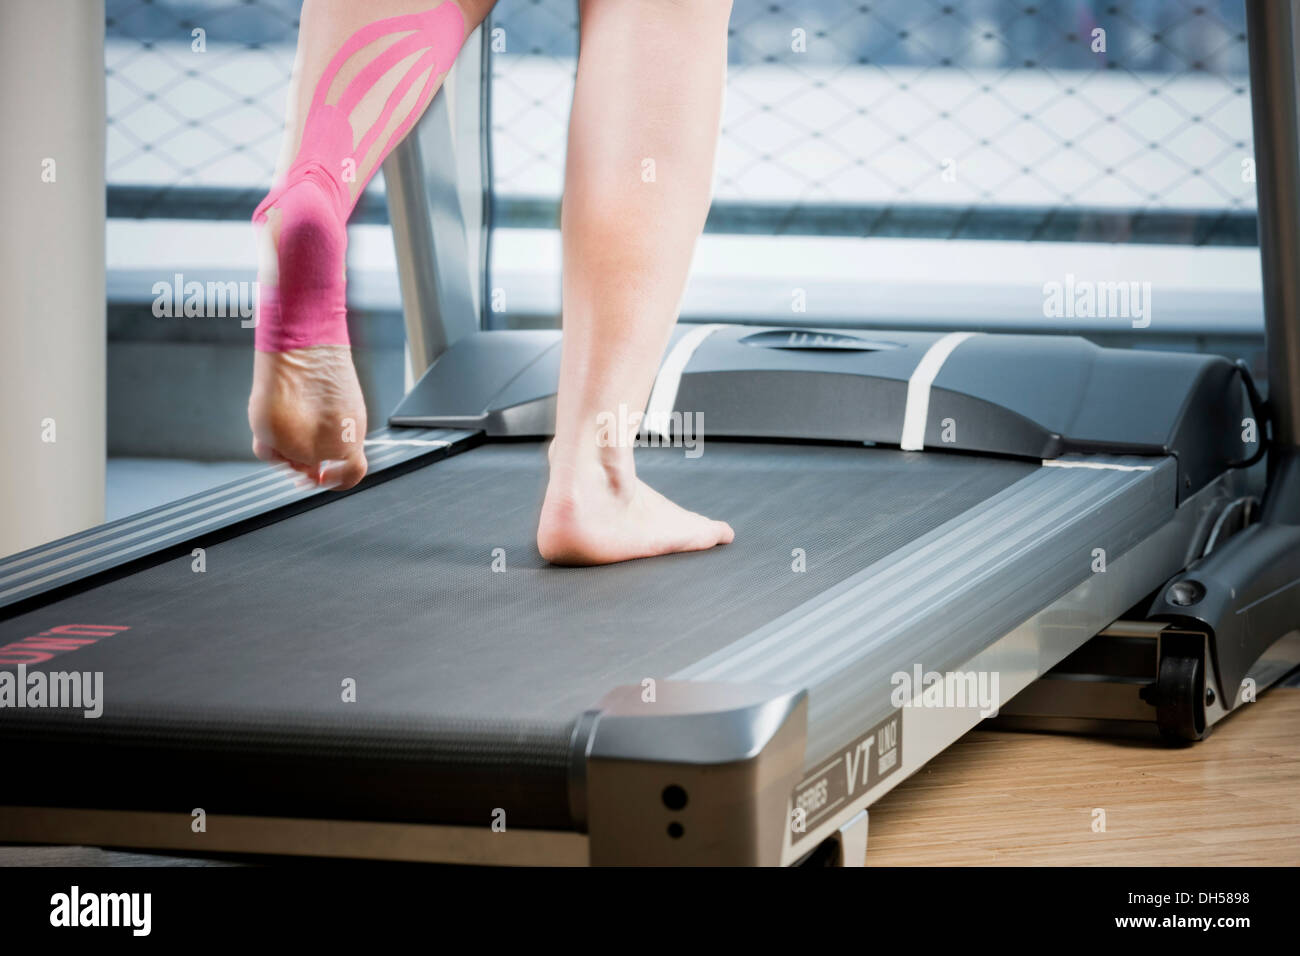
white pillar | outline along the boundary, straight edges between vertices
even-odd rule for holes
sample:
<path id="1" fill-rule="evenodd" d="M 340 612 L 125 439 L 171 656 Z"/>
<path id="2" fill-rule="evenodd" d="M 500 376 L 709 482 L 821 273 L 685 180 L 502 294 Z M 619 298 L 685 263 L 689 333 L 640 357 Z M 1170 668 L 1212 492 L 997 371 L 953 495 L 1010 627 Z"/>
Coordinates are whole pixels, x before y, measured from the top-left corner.
<path id="1" fill-rule="evenodd" d="M 104 7 L 102 0 L 5 0 L 0 5 L 0 456 L 0 557 L 102 523 L 104 514 L 106 424 Z"/>

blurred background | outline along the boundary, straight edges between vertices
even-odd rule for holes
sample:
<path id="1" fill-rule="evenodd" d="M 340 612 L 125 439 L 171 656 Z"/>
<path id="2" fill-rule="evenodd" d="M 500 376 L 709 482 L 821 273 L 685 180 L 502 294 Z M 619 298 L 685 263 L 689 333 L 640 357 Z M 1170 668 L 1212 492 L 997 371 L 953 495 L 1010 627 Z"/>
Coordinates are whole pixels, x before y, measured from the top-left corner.
<path id="1" fill-rule="evenodd" d="M 1250 360 L 1261 378 L 1263 336 L 1243 1 L 997 0 L 735 0 L 730 39 L 730 70 L 713 208 L 683 305 L 683 320 L 843 326 L 1044 330 L 1087 335 L 1102 344 L 1213 351 Z M 118 517 L 243 474 L 251 467 L 245 408 L 251 373 L 251 332 L 234 319 L 154 316 L 158 281 L 252 281 L 256 262 L 249 216 L 268 187 L 277 152 L 300 4 L 294 0 L 106 0 L 108 381 L 108 518 Z M 577 42 L 575 0 L 500 0 L 491 17 L 487 297 L 489 327 L 546 327 L 559 321 L 559 201 Z M 404 392 L 403 333 L 394 254 L 380 174 L 359 207 L 349 235 L 349 290 L 353 343 L 373 423 L 380 423 Z M 1043 284 L 1067 279 L 1151 284 L 1150 326 L 1136 330 L 1127 319 L 1045 317 Z M 205 51 L 193 50 L 194 29 L 205 32 Z"/>

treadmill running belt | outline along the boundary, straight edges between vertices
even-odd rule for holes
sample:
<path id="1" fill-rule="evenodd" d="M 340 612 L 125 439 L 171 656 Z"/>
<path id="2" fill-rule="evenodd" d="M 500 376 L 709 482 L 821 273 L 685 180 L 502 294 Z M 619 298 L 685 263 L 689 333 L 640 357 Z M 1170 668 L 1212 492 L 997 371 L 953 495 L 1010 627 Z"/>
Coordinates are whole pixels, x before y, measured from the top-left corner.
<path id="1" fill-rule="evenodd" d="M 613 687 L 674 673 L 744 636 L 1029 474 L 1035 463 L 845 446 L 765 445 L 714 441 L 694 460 L 678 449 L 641 449 L 637 463 L 645 481 L 688 508 L 732 522 L 738 538 L 726 548 L 593 569 L 551 568 L 537 554 L 533 538 L 544 478 L 544 445 L 536 442 L 484 445 L 235 538 L 205 546 L 203 572 L 188 554 L 0 622 L 0 646 L 67 624 L 109 625 L 128 628 L 38 666 L 45 670 L 103 671 L 105 708 L 97 721 L 50 710 L 0 710 L 0 746 L 31 771 L 0 784 L 0 803 L 162 809 L 480 824 L 495 807 L 508 807 L 510 825 L 567 827 L 568 742 L 575 718 Z M 355 681 L 355 702 L 343 701 L 346 680 Z M 805 555 L 806 571 L 795 572 L 796 548 Z"/>

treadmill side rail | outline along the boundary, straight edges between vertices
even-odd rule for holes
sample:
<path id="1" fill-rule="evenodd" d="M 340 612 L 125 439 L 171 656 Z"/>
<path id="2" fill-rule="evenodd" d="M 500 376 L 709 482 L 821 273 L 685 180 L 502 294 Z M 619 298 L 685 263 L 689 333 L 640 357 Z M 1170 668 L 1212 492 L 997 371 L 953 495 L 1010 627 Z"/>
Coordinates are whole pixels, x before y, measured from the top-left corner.
<path id="1" fill-rule="evenodd" d="M 586 745 L 584 790 L 592 865 L 780 865 L 791 792 L 803 763 L 807 720 L 807 694 L 751 685 L 685 681 L 658 681 L 653 687 L 636 685 L 616 688 L 600 702 Z"/>
<path id="2" fill-rule="evenodd" d="M 251 464 L 249 475 L 199 493 L 0 559 L 0 618 L 17 614 L 34 602 L 54 600 L 56 591 L 62 592 L 115 570 L 161 557 L 165 553 L 183 554 L 201 536 L 207 543 L 328 502 L 396 476 L 412 464 L 437 459 L 467 448 L 476 433 L 443 429 L 392 429 L 385 427 L 370 432 L 365 438 L 369 466 L 367 476 L 359 487 L 347 492 L 330 491 L 304 483 L 296 473 L 284 466 Z"/>

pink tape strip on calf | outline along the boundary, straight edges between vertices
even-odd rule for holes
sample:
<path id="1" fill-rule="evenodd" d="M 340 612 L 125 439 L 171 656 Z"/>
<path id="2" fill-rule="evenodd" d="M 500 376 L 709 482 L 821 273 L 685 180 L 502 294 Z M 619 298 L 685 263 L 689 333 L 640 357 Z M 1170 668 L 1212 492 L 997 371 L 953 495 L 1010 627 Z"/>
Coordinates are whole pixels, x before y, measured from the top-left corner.
<path id="1" fill-rule="evenodd" d="M 355 204 L 344 178 L 348 171 L 353 176 L 422 74 L 428 74 L 414 109 L 389 137 L 371 173 L 357 183 L 357 196 L 381 161 L 403 137 L 427 105 L 441 76 L 450 68 L 465 39 L 465 20 L 456 4 L 448 1 L 428 11 L 376 21 L 351 36 L 328 64 L 316 88 L 294 165 L 258 206 L 253 217 L 254 224 L 267 223 L 267 209 L 279 210 L 279 286 L 259 289 L 255 345 L 257 350 L 275 352 L 326 344 L 348 345 L 343 270 L 346 252 L 346 223 Z M 418 53 L 388 96 L 377 119 L 358 141 L 349 117 L 369 92 L 392 70 Z M 344 63 L 368 45 L 392 36 L 399 37 L 359 70 L 332 106 L 324 101 Z"/>

